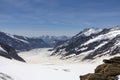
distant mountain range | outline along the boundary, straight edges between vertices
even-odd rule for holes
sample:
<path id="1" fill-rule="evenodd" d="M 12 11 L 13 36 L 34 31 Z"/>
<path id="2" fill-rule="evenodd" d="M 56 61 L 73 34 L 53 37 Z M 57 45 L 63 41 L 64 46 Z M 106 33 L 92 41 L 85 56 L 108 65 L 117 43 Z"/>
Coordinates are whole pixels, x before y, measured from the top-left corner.
<path id="1" fill-rule="evenodd" d="M 26 37 L 15 35 L 8 34 L 3 32 L 0 32 L 0 42 L 8 45 L 12 47 L 16 50 L 19 51 L 23 51 L 30 50 L 36 48 L 38 48 L 51 47 L 41 39 L 39 38 L 32 38 Z"/>
<path id="2" fill-rule="evenodd" d="M 45 35 L 47 36 L 42 36 L 38 37 L 41 38 L 43 40 L 52 47 L 54 47 L 58 42 L 65 41 L 71 38 L 72 37 L 64 36 L 51 36 Z"/>
<path id="3" fill-rule="evenodd" d="M 78 58 L 80 60 L 87 60 L 91 59 L 89 60 L 95 59 L 99 57 L 106 56 L 106 55 L 110 56 L 118 54 L 120 54 L 120 26 L 117 26 L 112 28 L 98 29 L 92 28 L 86 29 L 82 31 L 76 35 L 74 36 L 70 39 L 61 43 L 61 44 L 56 45 L 56 48 L 55 46 L 54 51 L 52 55 L 57 55 L 61 56 L 61 59 L 75 58 Z"/>
<path id="4" fill-rule="evenodd" d="M 18 51 L 25 51 L 37 48 L 42 48 L 53 47 L 57 42 L 62 41 L 69 39 L 69 37 L 65 36 L 58 36 L 60 37 L 52 36 L 48 36 L 34 37 L 27 37 L 16 35 L 12 35 L 4 32 L 0 32 L 0 38 L 1 36 L 0 41 L 0 42 L 8 45 L 12 47 Z"/>

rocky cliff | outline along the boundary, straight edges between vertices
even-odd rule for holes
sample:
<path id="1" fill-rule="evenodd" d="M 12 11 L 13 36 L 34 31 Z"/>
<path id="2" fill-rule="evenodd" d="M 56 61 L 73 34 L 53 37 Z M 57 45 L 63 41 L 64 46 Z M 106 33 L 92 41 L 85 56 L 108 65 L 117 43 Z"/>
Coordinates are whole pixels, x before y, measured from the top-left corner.
<path id="1" fill-rule="evenodd" d="M 82 76 L 80 76 L 80 80 L 118 80 L 117 76 L 120 75 L 120 57 L 116 57 L 112 58 L 108 60 L 103 60 L 104 63 L 100 65 L 96 68 L 94 73 L 90 73 Z"/>
<path id="2" fill-rule="evenodd" d="M 6 58 L 18 60 L 24 62 L 26 61 L 20 57 L 17 53 L 15 49 L 8 45 L 0 42 L 0 56 L 6 57 Z"/>

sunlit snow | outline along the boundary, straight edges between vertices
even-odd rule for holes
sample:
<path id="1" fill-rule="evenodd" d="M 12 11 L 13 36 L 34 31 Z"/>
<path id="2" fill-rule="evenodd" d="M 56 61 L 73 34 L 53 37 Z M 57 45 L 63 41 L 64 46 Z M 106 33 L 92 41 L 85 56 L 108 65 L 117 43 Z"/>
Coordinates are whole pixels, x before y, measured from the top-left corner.
<path id="1" fill-rule="evenodd" d="M 27 62 L 28 63 L 23 63 L 18 61 L 6 59 L 7 58 L 0 57 L 0 72 L 4 73 L 10 76 L 15 80 L 80 80 L 79 77 L 81 75 L 83 75 L 90 72 L 94 72 L 94 70 L 97 65 L 98 64 L 84 63 L 76 63 L 71 60 L 62 60 L 58 59 L 58 57 L 54 56 L 56 57 L 51 57 L 48 55 L 52 53 L 47 51 L 49 49 L 36 49 L 31 51 L 19 53 L 19 55 L 23 57 Z"/>

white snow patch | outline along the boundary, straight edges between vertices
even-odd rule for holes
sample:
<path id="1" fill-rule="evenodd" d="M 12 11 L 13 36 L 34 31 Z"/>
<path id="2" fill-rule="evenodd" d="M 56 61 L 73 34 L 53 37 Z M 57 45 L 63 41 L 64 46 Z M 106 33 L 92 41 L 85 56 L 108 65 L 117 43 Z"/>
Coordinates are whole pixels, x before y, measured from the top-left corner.
<path id="1" fill-rule="evenodd" d="M 102 43 L 96 47 L 95 47 L 94 51 L 95 50 L 101 47 L 107 43 L 109 43 L 107 41 Z"/>
<path id="2" fill-rule="evenodd" d="M 78 51 L 83 51 L 87 49 L 89 47 L 85 47 L 83 48 L 76 50 Z"/>

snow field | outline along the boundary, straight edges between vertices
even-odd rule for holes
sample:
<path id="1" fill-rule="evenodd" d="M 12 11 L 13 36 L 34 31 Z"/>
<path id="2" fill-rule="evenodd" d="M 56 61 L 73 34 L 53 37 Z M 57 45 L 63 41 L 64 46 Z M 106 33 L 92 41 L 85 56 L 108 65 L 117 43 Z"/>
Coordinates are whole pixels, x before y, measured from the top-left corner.
<path id="1" fill-rule="evenodd" d="M 27 61 L 29 62 L 27 63 L 23 63 L 18 61 L 6 59 L 7 58 L 0 57 L 0 72 L 4 73 L 10 76 L 15 80 L 80 80 L 79 77 L 81 75 L 83 75 L 90 72 L 94 72 L 95 67 L 97 66 L 96 64 L 92 64 L 88 63 L 88 64 L 83 63 L 79 64 L 81 63 L 75 63 L 68 61 L 59 60 L 58 58 L 50 57 L 49 56 L 50 52 L 46 51 L 49 49 L 35 49 L 37 50 L 33 50 L 28 52 L 19 53 L 19 55 L 20 55 Z M 49 62 L 46 62 L 47 61 Z"/>

